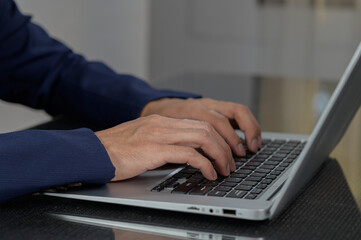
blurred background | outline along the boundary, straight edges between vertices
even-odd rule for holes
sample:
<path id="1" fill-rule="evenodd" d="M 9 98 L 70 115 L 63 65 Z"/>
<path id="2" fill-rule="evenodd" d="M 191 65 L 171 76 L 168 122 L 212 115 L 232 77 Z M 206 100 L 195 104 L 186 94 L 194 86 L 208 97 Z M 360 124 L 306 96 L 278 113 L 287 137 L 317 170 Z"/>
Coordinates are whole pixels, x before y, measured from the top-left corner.
<path id="1" fill-rule="evenodd" d="M 23 12 L 34 16 L 33 20 L 42 26 L 53 36 L 69 45 L 74 51 L 85 55 L 88 59 L 103 61 L 119 72 L 131 73 L 140 77 L 157 87 L 196 92 L 208 97 L 238 102 L 249 106 L 261 124 L 263 130 L 309 134 L 314 126 L 352 55 L 361 39 L 361 0 L 222 0 L 102 0 L 15 0 Z M 359 112 L 343 139 L 332 155 L 339 160 L 354 195 L 361 206 L 361 120 Z M 0 101 L 1 120 L 0 132 L 19 130 L 50 119 L 44 112 Z"/>

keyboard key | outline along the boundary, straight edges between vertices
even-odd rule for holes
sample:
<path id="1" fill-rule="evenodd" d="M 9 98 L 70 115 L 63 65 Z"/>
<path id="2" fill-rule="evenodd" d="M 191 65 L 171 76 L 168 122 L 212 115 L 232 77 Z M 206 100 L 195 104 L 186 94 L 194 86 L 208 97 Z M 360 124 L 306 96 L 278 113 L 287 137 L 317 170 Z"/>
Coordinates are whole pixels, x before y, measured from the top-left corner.
<path id="1" fill-rule="evenodd" d="M 254 166 L 244 166 L 241 168 L 250 170 L 254 170 L 258 167 Z"/>
<path id="2" fill-rule="evenodd" d="M 267 148 L 266 146 L 265 150 L 274 151 L 278 149 L 278 147 L 272 147 L 274 146 L 267 145 Z"/>
<path id="3" fill-rule="evenodd" d="M 272 181 L 272 179 L 265 179 L 260 183 L 263 184 L 270 184 Z"/>
<path id="4" fill-rule="evenodd" d="M 285 170 L 285 167 L 279 167 L 281 166 L 278 167 L 274 170 L 280 171 L 281 171 L 281 172 Z"/>
<path id="5" fill-rule="evenodd" d="M 252 172 L 252 170 L 246 169 L 242 169 L 241 167 L 241 169 L 234 171 L 237 173 L 244 174 L 248 174 Z"/>
<path id="6" fill-rule="evenodd" d="M 280 163 L 276 161 L 267 160 L 264 164 L 265 165 L 277 165 Z"/>
<path id="7" fill-rule="evenodd" d="M 186 182 L 180 185 L 171 192 L 174 193 L 179 193 L 184 194 L 188 192 L 193 188 L 197 186 L 197 184 L 195 183 L 188 183 Z"/>
<path id="8" fill-rule="evenodd" d="M 254 199 L 258 196 L 255 194 L 250 194 L 252 193 L 248 194 L 245 198 L 246 199 Z"/>
<path id="9" fill-rule="evenodd" d="M 240 167 L 244 165 L 244 163 L 242 162 L 235 162 L 236 167 Z"/>
<path id="10" fill-rule="evenodd" d="M 201 185 L 215 186 L 219 184 L 219 182 L 217 180 L 213 181 L 207 180 L 201 183 Z"/>
<path id="11" fill-rule="evenodd" d="M 263 160 L 268 158 L 270 156 L 267 154 L 259 154 L 254 158 Z"/>
<path id="12" fill-rule="evenodd" d="M 270 155 L 275 151 L 273 150 L 274 151 L 271 150 L 265 149 L 267 150 L 263 150 L 262 153 L 263 154 Z"/>
<path id="13" fill-rule="evenodd" d="M 173 189 L 179 186 L 181 184 L 177 182 L 173 182 L 173 183 L 168 185 L 167 187 L 166 185 L 166 188 L 170 188 Z"/>
<path id="14" fill-rule="evenodd" d="M 294 148 L 294 146 L 292 145 L 285 145 L 281 147 L 280 150 L 293 150 Z"/>
<path id="15" fill-rule="evenodd" d="M 233 190 L 233 191 L 229 193 L 226 197 L 229 198 L 242 198 L 248 193 L 245 191 L 237 190 Z"/>
<path id="16" fill-rule="evenodd" d="M 260 161 L 253 161 L 255 162 L 250 162 L 245 165 L 246 166 L 256 166 L 257 167 L 263 163 Z"/>
<path id="17" fill-rule="evenodd" d="M 226 186 L 233 187 L 237 185 L 237 183 L 233 182 L 225 182 L 227 181 L 223 182 L 218 186 Z"/>
<path id="18" fill-rule="evenodd" d="M 275 168 L 275 165 L 263 165 L 259 167 L 261 168 L 259 169 L 264 169 L 271 170 Z"/>
<path id="19" fill-rule="evenodd" d="M 268 174 L 264 173 L 253 173 L 249 176 L 254 177 L 261 177 L 262 178 L 266 176 Z"/>
<path id="20" fill-rule="evenodd" d="M 177 173 L 173 176 L 176 178 L 181 179 L 187 179 L 191 177 L 193 175 L 186 173 Z"/>
<path id="21" fill-rule="evenodd" d="M 244 179 L 240 178 L 229 178 L 225 179 L 225 182 L 231 182 L 238 183 L 242 181 Z"/>
<path id="22" fill-rule="evenodd" d="M 278 153 L 275 154 L 283 154 L 287 155 L 292 151 L 290 150 L 282 149 L 276 152 Z"/>
<path id="23" fill-rule="evenodd" d="M 252 190 L 251 193 L 252 194 L 259 194 L 264 190 L 256 188 Z"/>
<path id="24" fill-rule="evenodd" d="M 280 162 L 285 158 L 281 158 L 272 156 L 270 159 L 267 160 L 273 161 Z"/>
<path id="25" fill-rule="evenodd" d="M 233 173 L 229 176 L 232 178 L 245 178 L 249 175 L 247 174 L 237 173 Z"/>
<path id="26" fill-rule="evenodd" d="M 248 191 L 252 189 L 253 187 L 249 185 L 241 185 L 243 184 L 239 185 L 236 187 L 235 186 L 235 190 L 239 190 Z"/>
<path id="27" fill-rule="evenodd" d="M 251 177 L 251 176 L 247 178 L 246 177 L 245 181 L 253 181 L 258 182 L 262 180 L 262 177 Z"/>
<path id="28" fill-rule="evenodd" d="M 285 162 L 283 162 L 278 166 L 283 167 L 288 167 L 289 165 L 289 163 Z"/>
<path id="29" fill-rule="evenodd" d="M 259 189 L 263 189 L 267 188 L 268 185 L 266 184 L 261 184 L 257 185 L 258 190 Z"/>
<path id="30" fill-rule="evenodd" d="M 245 185 L 253 186 L 257 185 L 257 182 L 253 181 L 243 181 L 242 184 Z"/>
<path id="31" fill-rule="evenodd" d="M 202 179 L 200 179 L 191 177 L 191 178 L 187 180 L 187 182 L 196 183 L 200 183 L 204 180 Z"/>
<path id="32" fill-rule="evenodd" d="M 218 191 L 228 192 L 233 188 L 231 186 L 219 186 L 217 187 L 213 190 Z"/>
<path id="33" fill-rule="evenodd" d="M 218 191 L 214 190 L 210 192 L 209 191 L 208 196 L 211 196 L 222 197 L 226 195 L 226 192 L 222 191 Z"/>
<path id="34" fill-rule="evenodd" d="M 154 192 L 159 192 L 163 190 L 164 190 L 164 186 L 157 185 L 157 186 L 152 189 L 151 191 Z"/>
<path id="35" fill-rule="evenodd" d="M 266 179 L 270 179 L 273 180 L 277 178 L 277 175 L 269 174 L 271 175 L 266 176 Z"/>
<path id="36" fill-rule="evenodd" d="M 198 169 L 191 167 L 187 167 L 183 169 L 178 173 L 192 174 L 199 171 Z"/>
<path id="37" fill-rule="evenodd" d="M 285 158 L 288 154 L 277 153 L 273 155 L 274 157 Z"/>
<path id="38" fill-rule="evenodd" d="M 198 186 L 194 188 L 194 189 L 189 192 L 190 195 L 204 195 L 212 189 L 212 186 L 204 185 L 206 186 Z"/>
<path id="39" fill-rule="evenodd" d="M 286 158 L 283 163 L 291 163 L 295 160 L 293 158 Z"/>
<path id="40" fill-rule="evenodd" d="M 257 173 L 266 173 L 267 174 L 271 172 L 271 170 L 269 169 L 259 168 L 254 171 Z"/>
<path id="41" fill-rule="evenodd" d="M 283 172 L 275 170 L 274 171 L 273 170 L 271 174 L 277 175 L 277 176 L 281 174 Z"/>
<path id="42" fill-rule="evenodd" d="M 248 161 L 248 159 L 242 157 L 240 158 L 235 157 L 237 158 L 234 158 L 235 162 L 243 162 L 244 163 Z"/>

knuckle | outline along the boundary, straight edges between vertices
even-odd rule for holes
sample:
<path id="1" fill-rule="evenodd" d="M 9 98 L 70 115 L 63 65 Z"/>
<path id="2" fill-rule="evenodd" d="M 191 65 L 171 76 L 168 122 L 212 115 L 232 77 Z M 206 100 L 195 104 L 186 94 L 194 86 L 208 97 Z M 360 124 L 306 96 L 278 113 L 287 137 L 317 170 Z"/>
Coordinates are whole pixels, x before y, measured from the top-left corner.
<path id="1" fill-rule="evenodd" d="M 187 156 L 187 158 L 191 159 L 192 160 L 196 160 L 196 162 L 199 157 L 201 155 L 193 148 L 188 148 L 186 152 Z"/>
<path id="2" fill-rule="evenodd" d="M 213 127 L 212 126 L 209 122 L 203 121 L 202 124 L 204 129 L 209 132 L 213 131 Z"/>
<path id="3" fill-rule="evenodd" d="M 202 141 L 204 142 L 208 142 L 211 137 L 211 133 L 208 131 L 204 129 L 200 129 L 199 131 L 201 138 Z"/>
<path id="4" fill-rule="evenodd" d="M 157 114 L 153 114 L 147 117 L 149 121 L 153 123 L 161 121 L 163 118 L 163 117 Z"/>
<path id="5" fill-rule="evenodd" d="M 251 112 L 248 106 L 244 105 L 240 105 L 238 106 L 241 111 L 244 112 Z"/>
<path id="6" fill-rule="evenodd" d="M 229 123 L 229 122 L 228 118 L 222 115 L 221 114 L 218 118 L 219 120 L 222 124 L 226 124 Z"/>

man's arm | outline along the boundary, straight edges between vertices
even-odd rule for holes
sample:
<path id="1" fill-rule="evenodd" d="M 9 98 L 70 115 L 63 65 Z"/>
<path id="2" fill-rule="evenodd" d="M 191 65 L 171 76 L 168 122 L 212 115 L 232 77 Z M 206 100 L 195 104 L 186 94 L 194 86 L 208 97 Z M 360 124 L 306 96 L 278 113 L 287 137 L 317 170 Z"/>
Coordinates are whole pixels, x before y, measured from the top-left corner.
<path id="1" fill-rule="evenodd" d="M 53 115 L 61 114 L 86 121 L 103 128 L 115 125 L 138 117 L 145 104 L 152 100 L 164 97 L 189 97 L 195 95 L 166 91 L 159 91 L 152 88 L 144 82 L 130 75 L 118 75 L 102 63 L 90 62 L 86 61 L 82 56 L 75 54 L 63 44 L 51 38 L 38 26 L 30 22 L 30 18 L 21 14 L 12 0 L 0 0 L 0 99 L 24 104 L 34 108 L 41 108 Z M 0 202 L 45 188 L 76 182 L 104 184 L 113 178 L 115 170 L 102 144 L 93 132 L 88 129 L 80 129 L 73 131 L 23 131 L 14 133 L 0 134 Z"/>
<path id="2" fill-rule="evenodd" d="M 218 174 L 226 175 L 235 170 L 231 149 L 238 155 L 243 155 L 241 141 L 234 132 L 232 127 L 238 127 L 245 132 L 247 144 L 251 151 L 256 151 L 262 142 L 258 124 L 248 109 L 242 105 L 217 101 L 209 99 L 183 100 L 173 98 L 183 98 L 196 97 L 191 94 L 155 90 L 140 80 L 128 75 L 118 75 L 101 63 L 88 62 L 82 57 L 71 52 L 67 47 L 51 38 L 39 27 L 31 23 L 28 17 L 21 15 L 12 0 L 0 0 L 0 99 L 22 103 L 35 108 L 43 108 L 51 114 L 62 114 L 81 119 L 102 127 L 107 127 L 142 116 L 142 118 L 96 133 L 97 138 L 85 129 L 81 130 L 85 139 L 76 136 L 70 131 L 51 131 L 29 132 L 22 132 L 0 135 L 0 156 L 0 160 L 5 166 L 0 171 L 0 192 L 8 195 L 0 199 L 4 200 L 43 188 L 73 182 L 105 183 L 108 179 L 119 180 L 131 177 L 169 162 L 174 163 L 187 163 L 201 170 L 208 179 L 215 179 L 217 175 L 209 159 L 213 161 Z M 73 171 L 66 172 L 73 164 L 77 166 Z M 27 170 L 33 170 L 32 165 L 38 169 L 34 172 Z M 198 149 L 202 150 L 204 156 L 199 153 Z M 52 175 L 55 169 L 58 174 Z M 93 149 L 99 154 L 93 154 Z M 49 150 L 42 153 L 42 149 Z M 49 154 L 53 150 L 56 154 Z"/>
<path id="3" fill-rule="evenodd" d="M 93 184 L 104 184 L 114 177 L 115 170 L 104 148 L 99 140 L 91 130 L 83 128 L 81 129 L 66 131 L 52 131 L 30 130 L 4 134 L 0 134 L 0 203 L 22 195 L 52 187 L 67 184 L 79 182 Z"/>
<path id="4" fill-rule="evenodd" d="M 169 91 L 162 91 L 151 88 L 147 83 L 131 75 L 117 74 L 105 65 L 99 62 L 88 62 L 80 55 L 76 54 L 63 44 L 52 38 L 40 27 L 32 23 L 29 17 L 21 14 L 12 0 L 0 0 L 0 98 L 7 101 L 20 103 L 35 108 L 45 109 L 49 114 L 54 115 L 60 114 L 85 121 L 102 128 L 110 127 L 138 117 L 145 104 L 153 100 L 165 97 L 175 97 L 182 98 L 195 97 L 195 95 Z"/>

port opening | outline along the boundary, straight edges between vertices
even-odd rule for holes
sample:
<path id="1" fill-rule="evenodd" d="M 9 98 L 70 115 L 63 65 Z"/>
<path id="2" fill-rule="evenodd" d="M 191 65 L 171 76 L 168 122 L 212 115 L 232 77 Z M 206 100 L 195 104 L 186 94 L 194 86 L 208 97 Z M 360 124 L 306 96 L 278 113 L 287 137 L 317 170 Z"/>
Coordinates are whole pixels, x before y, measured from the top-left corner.
<path id="1" fill-rule="evenodd" d="M 194 210 L 199 211 L 200 209 L 194 206 L 192 206 L 190 207 L 186 208 L 189 210 Z"/>
<path id="2" fill-rule="evenodd" d="M 226 215 L 236 215 L 236 210 L 227 209 L 223 209 L 223 214 Z"/>

